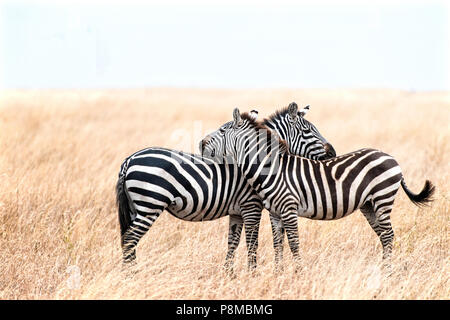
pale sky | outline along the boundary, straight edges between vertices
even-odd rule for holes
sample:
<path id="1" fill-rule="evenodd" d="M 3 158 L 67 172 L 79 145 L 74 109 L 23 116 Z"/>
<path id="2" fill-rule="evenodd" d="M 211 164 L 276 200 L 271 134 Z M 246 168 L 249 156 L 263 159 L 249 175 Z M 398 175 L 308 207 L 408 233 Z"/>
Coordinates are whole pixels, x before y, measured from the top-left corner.
<path id="1" fill-rule="evenodd" d="M 450 48 L 449 7 L 443 2 L 414 2 L 410 5 L 404 2 L 392 5 L 384 1 L 374 5 L 358 5 L 356 1 L 341 6 L 328 1 L 315 6 L 309 3 L 259 6 L 253 4 L 239 5 L 236 1 L 231 5 L 181 4 L 163 5 L 138 3 L 113 5 L 101 1 L 93 5 L 61 5 L 51 2 L 0 2 L 0 88 L 123 88 L 164 86 L 188 87 L 263 88 L 269 87 L 312 88 L 394 88 L 410 90 L 450 90 L 449 65 Z"/>

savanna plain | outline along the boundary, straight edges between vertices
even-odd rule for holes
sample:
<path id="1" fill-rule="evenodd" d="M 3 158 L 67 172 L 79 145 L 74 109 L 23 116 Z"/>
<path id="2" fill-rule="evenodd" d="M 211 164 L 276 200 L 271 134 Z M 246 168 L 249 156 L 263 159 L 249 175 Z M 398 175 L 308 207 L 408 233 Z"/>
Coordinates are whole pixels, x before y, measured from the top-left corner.
<path id="1" fill-rule="evenodd" d="M 155 88 L 150 89 L 96 90 L 13 90 L 0 92 L 0 299 L 449 299 L 450 145 L 450 93 L 388 90 L 340 90 L 308 89 L 240 90 Z M 137 262 L 133 273 L 122 271 L 119 228 L 115 198 L 115 185 L 121 162 L 133 152 L 151 146 L 159 146 L 195 152 L 202 136 L 230 120 L 235 105 L 242 111 L 258 110 L 261 119 L 296 100 L 300 107 L 310 103 L 312 109 L 306 116 L 341 155 L 365 147 L 377 148 L 395 157 L 402 168 L 408 187 L 418 193 L 427 178 L 436 185 L 435 202 L 422 209 L 414 206 L 400 188 L 391 217 L 395 234 L 391 276 L 385 277 L 382 271 L 381 246 L 378 238 L 359 211 L 341 220 L 324 222 L 299 218 L 299 228 L 302 269 L 295 274 L 291 253 L 285 240 L 284 273 L 274 274 L 274 256 L 268 211 L 264 211 L 260 229 L 257 272 L 247 271 L 245 237 L 241 238 L 235 261 L 235 278 L 228 277 L 222 268 L 227 250 L 228 217 L 206 222 L 189 222 L 178 220 L 165 211 L 137 246 Z"/>

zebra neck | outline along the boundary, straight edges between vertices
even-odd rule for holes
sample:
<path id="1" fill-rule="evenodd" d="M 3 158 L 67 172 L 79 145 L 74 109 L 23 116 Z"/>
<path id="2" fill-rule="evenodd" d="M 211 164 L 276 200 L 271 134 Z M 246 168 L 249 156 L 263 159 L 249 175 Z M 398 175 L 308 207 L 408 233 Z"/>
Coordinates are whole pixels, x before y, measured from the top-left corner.
<path id="1" fill-rule="evenodd" d="M 280 139 L 287 140 L 288 136 L 287 131 L 286 133 L 287 128 L 282 125 L 282 124 L 275 120 L 269 120 L 265 122 L 265 124 L 270 130 L 278 135 Z"/>
<path id="2" fill-rule="evenodd" d="M 250 137 L 241 146 L 237 146 L 238 153 L 238 157 L 242 173 L 248 182 L 258 193 L 263 190 L 263 186 L 267 184 L 269 180 L 277 174 L 284 155 L 277 140 L 271 138 L 271 141 L 263 140 L 256 141 Z"/>

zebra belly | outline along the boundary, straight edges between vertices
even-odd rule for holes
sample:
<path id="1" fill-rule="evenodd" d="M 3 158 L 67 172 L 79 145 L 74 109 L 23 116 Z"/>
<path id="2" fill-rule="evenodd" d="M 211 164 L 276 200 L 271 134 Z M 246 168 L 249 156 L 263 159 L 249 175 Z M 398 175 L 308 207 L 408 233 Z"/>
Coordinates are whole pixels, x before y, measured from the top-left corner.
<path id="1" fill-rule="evenodd" d="M 238 206 L 232 203 L 228 206 L 223 207 L 216 205 L 212 208 L 206 208 L 202 210 L 187 210 L 185 207 L 183 210 L 183 202 L 181 198 L 175 198 L 173 203 L 167 208 L 167 211 L 177 218 L 188 221 L 206 221 L 215 220 L 222 217 L 229 215 L 235 215 L 240 214 L 240 209 L 239 211 Z"/>
<path id="2" fill-rule="evenodd" d="M 310 209 L 306 208 L 299 208 L 298 211 L 297 215 L 300 217 L 308 218 L 313 219 L 312 217 L 314 213 L 314 211 Z"/>

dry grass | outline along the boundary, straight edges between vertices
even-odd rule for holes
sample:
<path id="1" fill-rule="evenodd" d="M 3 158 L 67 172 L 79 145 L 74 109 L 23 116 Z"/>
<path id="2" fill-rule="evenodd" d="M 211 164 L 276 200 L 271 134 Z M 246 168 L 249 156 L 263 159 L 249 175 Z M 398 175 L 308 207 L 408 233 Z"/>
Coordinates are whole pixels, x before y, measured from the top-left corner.
<path id="1" fill-rule="evenodd" d="M 232 90 L 153 89 L 147 90 L 59 91 L 7 91 L 0 94 L 0 299 L 114 299 L 118 298 L 177 299 L 449 299 L 449 269 L 450 103 L 450 93 L 417 93 L 389 90 Z M 241 241 L 236 260 L 237 278 L 232 280 L 224 276 L 221 267 L 225 258 L 228 218 L 198 224 L 180 221 L 166 213 L 162 215 L 138 246 L 138 273 L 130 277 L 121 272 L 119 236 L 114 187 L 121 161 L 134 151 L 149 146 L 164 146 L 192 151 L 201 135 L 231 119 L 232 108 L 237 105 L 244 111 L 256 106 L 263 117 L 294 100 L 300 104 L 312 104 L 308 117 L 341 154 L 363 147 L 378 148 L 394 156 L 401 165 L 409 187 L 417 193 L 427 177 L 437 185 L 436 200 L 430 209 L 418 210 L 400 190 L 392 215 L 396 235 L 393 253 L 393 275 L 386 279 L 380 275 L 381 245 L 360 212 L 338 221 L 320 222 L 301 219 L 299 225 L 303 269 L 298 275 L 293 272 L 291 255 L 286 244 L 283 275 L 273 275 L 273 249 L 267 211 L 261 224 L 258 275 L 247 273 L 245 241 Z M 77 286 L 77 269 L 81 272 Z"/>

